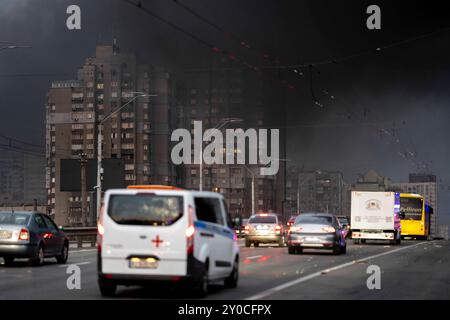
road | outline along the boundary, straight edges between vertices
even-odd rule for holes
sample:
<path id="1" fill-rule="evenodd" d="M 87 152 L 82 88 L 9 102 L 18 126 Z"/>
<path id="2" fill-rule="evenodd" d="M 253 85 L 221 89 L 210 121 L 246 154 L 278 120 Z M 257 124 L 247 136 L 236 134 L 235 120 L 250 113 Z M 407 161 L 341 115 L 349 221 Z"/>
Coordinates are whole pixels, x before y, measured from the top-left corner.
<path id="1" fill-rule="evenodd" d="M 431 241 L 427 242 L 403 241 L 401 246 L 391 246 L 384 244 L 375 244 L 355 245 L 348 243 L 347 254 L 335 256 L 327 252 L 307 251 L 302 255 L 289 255 L 286 248 L 263 246 L 256 248 L 241 248 L 240 282 L 238 289 L 225 289 L 222 285 L 212 284 L 207 299 L 435 299 L 450 299 L 450 241 Z M 30 267 L 26 261 L 17 261 L 11 268 L 0 263 L 0 299 L 101 299 L 97 286 L 96 275 L 96 249 L 71 250 L 69 261 L 66 265 L 59 265 L 50 258 L 43 267 Z M 164 288 L 119 287 L 118 296 L 124 299 L 139 299 L 154 298 L 158 299 L 175 298 L 180 299 L 191 298 L 188 291 Z M 66 272 L 69 264 L 77 264 L 81 270 L 81 290 L 68 290 L 66 283 L 69 276 Z M 369 290 L 366 283 L 369 276 L 366 269 L 372 265 L 379 266 L 381 271 L 381 290 Z"/>

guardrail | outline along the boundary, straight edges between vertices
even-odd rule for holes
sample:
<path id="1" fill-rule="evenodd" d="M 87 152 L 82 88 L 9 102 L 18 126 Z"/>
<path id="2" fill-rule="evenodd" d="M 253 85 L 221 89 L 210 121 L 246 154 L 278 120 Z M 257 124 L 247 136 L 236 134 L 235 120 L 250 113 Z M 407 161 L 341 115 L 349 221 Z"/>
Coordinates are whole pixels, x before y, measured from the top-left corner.
<path id="1" fill-rule="evenodd" d="M 96 245 L 97 233 L 97 227 L 65 227 L 64 226 L 63 231 L 69 239 L 70 244 L 71 243 L 76 243 L 77 248 L 81 248 L 83 247 L 83 243 L 88 243 L 91 247 L 95 247 Z"/>

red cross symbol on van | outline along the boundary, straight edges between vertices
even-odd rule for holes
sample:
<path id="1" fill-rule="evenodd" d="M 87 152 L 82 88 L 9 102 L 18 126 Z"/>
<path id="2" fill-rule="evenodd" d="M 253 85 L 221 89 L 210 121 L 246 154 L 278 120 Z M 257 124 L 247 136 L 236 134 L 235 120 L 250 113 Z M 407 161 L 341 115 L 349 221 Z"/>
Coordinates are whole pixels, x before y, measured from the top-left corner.
<path id="1" fill-rule="evenodd" d="M 151 240 L 153 244 L 154 242 L 157 248 L 159 248 L 159 245 L 164 242 L 163 241 L 162 238 L 161 240 L 158 234 L 155 239 Z"/>

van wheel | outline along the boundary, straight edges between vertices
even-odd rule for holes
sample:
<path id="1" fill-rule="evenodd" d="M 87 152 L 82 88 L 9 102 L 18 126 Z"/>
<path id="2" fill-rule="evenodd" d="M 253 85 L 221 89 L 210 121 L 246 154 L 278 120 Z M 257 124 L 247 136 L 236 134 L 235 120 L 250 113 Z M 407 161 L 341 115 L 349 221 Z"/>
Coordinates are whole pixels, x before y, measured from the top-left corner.
<path id="1" fill-rule="evenodd" d="M 4 258 L 4 262 L 6 266 L 11 266 L 14 262 L 14 257 L 4 257 L 3 260 Z"/>
<path id="2" fill-rule="evenodd" d="M 206 262 L 203 267 L 198 279 L 196 282 L 194 292 L 195 292 L 195 296 L 199 298 L 202 298 L 206 296 L 208 292 L 208 285 L 209 281 L 208 272 L 208 262 Z"/>
<path id="3" fill-rule="evenodd" d="M 299 254 L 303 254 L 303 248 L 299 247 L 297 248 L 296 249 L 296 253 Z"/>
<path id="4" fill-rule="evenodd" d="M 252 243 L 254 244 L 254 247 L 259 247 L 259 243 L 257 242 Z"/>
<path id="5" fill-rule="evenodd" d="M 99 289 L 102 296 L 109 297 L 114 297 L 116 293 L 117 285 L 109 283 L 99 282 Z"/>
<path id="6" fill-rule="evenodd" d="M 353 243 L 356 244 L 360 244 L 361 243 L 360 239 L 353 239 Z"/>
<path id="7" fill-rule="evenodd" d="M 246 240 L 245 241 L 245 247 L 250 247 L 251 245 L 250 241 Z"/>
<path id="8" fill-rule="evenodd" d="M 230 288 L 236 288 L 238 284 L 239 276 L 239 261 L 237 258 L 236 261 L 234 263 L 233 269 L 230 275 L 226 278 L 225 277 L 224 283 L 225 287 Z"/>
<path id="9" fill-rule="evenodd" d="M 36 256 L 30 259 L 31 264 L 34 266 L 42 266 L 44 263 L 44 247 L 41 245 L 40 244 L 36 253 Z"/>

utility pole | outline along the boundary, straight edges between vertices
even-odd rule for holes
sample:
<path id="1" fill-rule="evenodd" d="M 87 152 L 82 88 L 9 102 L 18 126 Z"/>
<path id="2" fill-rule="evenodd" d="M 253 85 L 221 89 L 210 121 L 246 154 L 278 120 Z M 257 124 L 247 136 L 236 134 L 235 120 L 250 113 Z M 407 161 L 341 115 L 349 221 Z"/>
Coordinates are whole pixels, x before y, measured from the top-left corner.
<path id="1" fill-rule="evenodd" d="M 298 174 L 297 192 L 297 215 L 301 214 L 300 213 L 300 174 Z"/>
<path id="2" fill-rule="evenodd" d="M 102 140 L 103 136 L 102 133 L 102 129 L 103 123 L 107 120 L 113 115 L 117 113 L 137 99 L 143 97 L 155 97 L 158 95 L 152 94 L 147 94 L 140 92 L 131 92 L 134 94 L 139 94 L 132 98 L 127 102 L 121 106 L 113 110 L 105 117 L 100 121 L 97 122 L 97 129 L 98 133 L 97 138 L 97 185 L 95 186 L 96 192 L 96 211 L 97 219 L 100 213 L 102 193 L 102 175 L 103 171 L 102 166 Z"/>
<path id="3" fill-rule="evenodd" d="M 251 192 L 252 210 L 251 214 L 255 214 L 256 213 L 255 210 L 255 173 L 247 167 L 248 166 L 244 164 L 244 166 L 250 173 L 252 177 L 251 184 Z"/>
<path id="4" fill-rule="evenodd" d="M 210 138 L 211 134 L 203 136 L 199 152 L 200 161 L 199 164 L 199 171 L 200 169 L 199 176 L 199 191 L 203 191 L 203 142 L 209 138 Z M 212 129 L 216 129 L 219 130 L 221 129 L 229 123 L 238 122 L 242 122 L 243 120 L 239 118 L 223 118 L 225 119 L 220 119 L 219 123 Z"/>
<path id="5" fill-rule="evenodd" d="M 81 176 L 81 220 L 82 226 L 87 226 L 87 191 L 86 172 L 86 167 L 87 161 L 86 157 L 87 157 L 86 153 L 82 152 L 79 156 L 80 156 Z"/>

